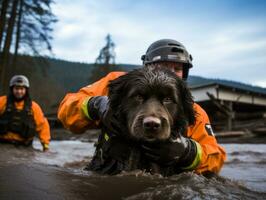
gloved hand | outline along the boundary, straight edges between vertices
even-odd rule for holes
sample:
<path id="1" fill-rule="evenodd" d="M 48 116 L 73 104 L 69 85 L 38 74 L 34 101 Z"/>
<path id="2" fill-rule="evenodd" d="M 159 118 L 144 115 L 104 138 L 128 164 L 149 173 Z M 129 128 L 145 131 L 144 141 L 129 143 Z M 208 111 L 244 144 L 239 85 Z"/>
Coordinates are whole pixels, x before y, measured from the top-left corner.
<path id="1" fill-rule="evenodd" d="M 97 97 L 92 97 L 89 101 L 87 105 L 88 112 L 90 117 L 94 120 L 100 120 L 108 132 L 113 133 L 118 133 L 120 129 L 118 120 L 114 114 L 112 113 L 111 112 L 109 108 L 109 100 L 107 96 L 95 96 Z"/>
<path id="2" fill-rule="evenodd" d="M 109 101 L 107 96 L 95 96 L 97 97 L 92 97 L 88 102 L 87 107 L 89 115 L 93 120 L 98 120 L 102 119 L 107 110 L 109 106 L 108 105 Z"/>
<path id="3" fill-rule="evenodd" d="M 43 148 L 43 152 L 45 152 L 49 150 L 49 144 L 42 143 Z"/>
<path id="4" fill-rule="evenodd" d="M 197 153 L 197 149 L 196 145 L 191 139 L 183 137 L 181 134 L 178 134 L 176 138 L 176 139 L 169 138 L 171 139 L 165 141 L 145 142 L 142 146 L 145 156 L 152 161 L 157 163 L 161 165 L 168 166 L 175 164 L 178 164 L 178 166 L 183 167 L 189 166 L 194 160 L 196 157 Z"/>

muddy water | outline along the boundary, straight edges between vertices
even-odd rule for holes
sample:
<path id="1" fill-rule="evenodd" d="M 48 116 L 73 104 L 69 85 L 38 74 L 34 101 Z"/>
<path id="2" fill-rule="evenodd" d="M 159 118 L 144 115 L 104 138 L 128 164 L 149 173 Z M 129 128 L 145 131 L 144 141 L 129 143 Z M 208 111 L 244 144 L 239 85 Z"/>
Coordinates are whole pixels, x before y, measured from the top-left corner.
<path id="1" fill-rule="evenodd" d="M 228 153 L 228 160 L 221 173 L 222 177 L 217 177 L 209 179 L 190 173 L 185 173 L 168 178 L 164 178 L 159 176 L 143 174 L 140 172 L 135 172 L 123 174 L 116 176 L 99 176 L 82 170 L 91 157 L 94 151 L 93 144 L 77 141 L 53 141 L 50 146 L 51 150 L 45 153 L 41 152 L 41 147 L 37 140 L 34 144 L 34 149 L 27 149 L 4 144 L 0 144 L 0 199 L 89 199 L 176 199 L 266 199 L 266 145 L 232 144 L 223 145 L 226 149 Z"/>
<path id="2" fill-rule="evenodd" d="M 259 191 L 266 192 L 266 144 L 223 144 L 227 152 L 228 156 L 226 163 L 221 172 L 222 176 L 230 178 L 234 180 L 238 180 L 241 183 L 255 190 Z"/>

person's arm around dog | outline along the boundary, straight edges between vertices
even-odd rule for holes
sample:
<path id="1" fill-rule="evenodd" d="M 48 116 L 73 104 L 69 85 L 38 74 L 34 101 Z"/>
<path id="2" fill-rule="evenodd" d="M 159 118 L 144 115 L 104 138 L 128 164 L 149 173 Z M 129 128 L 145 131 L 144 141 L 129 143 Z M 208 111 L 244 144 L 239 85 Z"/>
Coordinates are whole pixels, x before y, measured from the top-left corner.
<path id="1" fill-rule="evenodd" d="M 95 106 L 102 110 L 100 105 L 105 104 L 104 99 L 106 97 L 103 97 L 103 102 L 100 97 L 93 100 L 92 96 L 93 97 L 100 96 L 106 96 L 108 93 L 107 88 L 109 81 L 113 80 L 122 75 L 126 72 L 110 72 L 107 76 L 92 84 L 82 88 L 76 93 L 71 93 L 67 94 L 61 103 L 58 110 L 58 119 L 61 121 L 65 128 L 75 133 L 81 133 L 90 128 L 98 127 L 98 123 L 101 116 L 94 116 L 90 113 L 96 112 L 94 108 L 89 114 L 88 109 L 88 105 Z M 91 102 L 91 104 L 88 103 Z"/>
<path id="2" fill-rule="evenodd" d="M 152 143 L 143 145 L 143 147 L 145 154 L 149 159 L 159 163 L 166 166 L 175 166 L 178 170 L 183 171 L 194 171 L 199 174 L 205 174 L 210 172 L 214 173 L 218 173 L 223 165 L 226 155 L 224 149 L 218 145 L 215 138 L 210 125 L 209 119 L 205 111 L 198 105 L 194 103 L 194 110 L 197 112 L 195 124 L 189 127 L 186 137 L 179 134 L 178 139 L 173 141 L 168 141 L 163 143 L 157 144 L 152 144 Z"/>
<path id="3" fill-rule="evenodd" d="M 202 150 L 200 162 L 198 166 L 195 169 L 196 172 L 199 173 L 213 172 L 218 173 L 221 169 L 226 159 L 226 153 L 225 151 L 217 142 L 212 129 L 211 126 L 208 115 L 206 113 L 198 104 L 194 103 L 194 110 L 198 113 L 196 116 L 196 122 L 194 126 L 190 126 L 188 130 L 187 137 L 191 138 L 196 141 L 200 144 Z"/>

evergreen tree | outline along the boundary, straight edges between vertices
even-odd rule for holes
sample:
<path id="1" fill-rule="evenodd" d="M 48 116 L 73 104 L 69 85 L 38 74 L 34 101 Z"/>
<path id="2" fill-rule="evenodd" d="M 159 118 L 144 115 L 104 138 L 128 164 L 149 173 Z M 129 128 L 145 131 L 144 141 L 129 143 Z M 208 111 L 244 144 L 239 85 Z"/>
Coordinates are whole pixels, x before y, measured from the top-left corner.
<path id="1" fill-rule="evenodd" d="M 113 64 L 114 66 L 115 62 L 115 53 L 114 51 L 115 45 L 111 38 L 111 37 L 109 33 L 106 38 L 107 43 L 106 44 L 100 51 L 100 53 L 98 57 L 96 59 L 95 64 L 101 64 L 108 65 Z"/>
<path id="2" fill-rule="evenodd" d="M 28 54 L 41 55 L 44 49 L 51 53 L 52 51 L 51 41 L 52 24 L 58 21 L 52 12 L 50 6 L 53 2 L 53 0 L 2 0 L 1 4 L 0 36 L 0 76 L 1 80 L 2 90 L 6 90 L 8 81 L 11 75 L 12 67 L 16 65 L 17 54 L 22 52 Z M 11 61 L 11 49 L 14 50 L 12 58 L 12 64 Z"/>
<path id="3" fill-rule="evenodd" d="M 95 63 L 89 77 L 89 81 L 92 82 L 94 82 L 98 80 L 108 74 L 109 72 L 114 71 L 121 71 L 121 69 L 116 65 L 115 64 L 115 57 L 116 57 L 114 49 L 115 47 L 115 43 L 112 41 L 111 36 L 109 33 L 106 37 L 106 45 L 101 49 L 98 57 L 96 58 Z"/>

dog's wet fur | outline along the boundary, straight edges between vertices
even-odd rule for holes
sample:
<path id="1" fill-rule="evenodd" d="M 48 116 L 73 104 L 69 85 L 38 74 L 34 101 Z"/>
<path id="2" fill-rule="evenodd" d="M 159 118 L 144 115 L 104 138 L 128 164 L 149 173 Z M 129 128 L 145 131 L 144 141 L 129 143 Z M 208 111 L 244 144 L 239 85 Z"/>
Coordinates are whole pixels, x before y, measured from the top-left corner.
<path id="1" fill-rule="evenodd" d="M 124 134 L 128 134 L 129 137 L 135 140 L 147 141 L 164 140 L 174 137 L 176 131 L 180 131 L 185 134 L 187 127 L 195 122 L 195 113 L 193 107 L 193 99 L 191 94 L 184 81 L 177 77 L 176 74 L 166 69 L 159 68 L 155 66 L 148 66 L 130 72 L 116 79 L 109 84 L 109 90 L 110 108 L 115 116 L 118 118 L 122 126 L 127 126 L 122 129 L 126 130 Z"/>
<path id="2" fill-rule="evenodd" d="M 116 174 L 122 171 L 130 171 L 138 169 L 160 174 L 167 175 L 176 173 L 175 169 L 171 170 L 147 160 L 143 154 L 141 144 L 148 142 L 158 142 L 170 139 L 177 139 L 177 133 L 185 135 L 188 126 L 194 124 L 195 120 L 195 113 L 193 107 L 193 99 L 191 94 L 184 81 L 177 77 L 176 74 L 166 69 L 158 68 L 158 66 L 149 66 L 134 70 L 110 82 L 108 87 L 109 91 L 109 102 L 108 119 L 111 123 L 114 119 L 119 122 L 119 131 L 115 133 L 111 133 L 106 130 L 111 139 L 105 143 L 99 142 L 90 169 L 103 174 Z M 105 155 L 101 152 L 107 152 L 107 155 Z M 103 138 L 101 141 L 105 141 Z"/>

